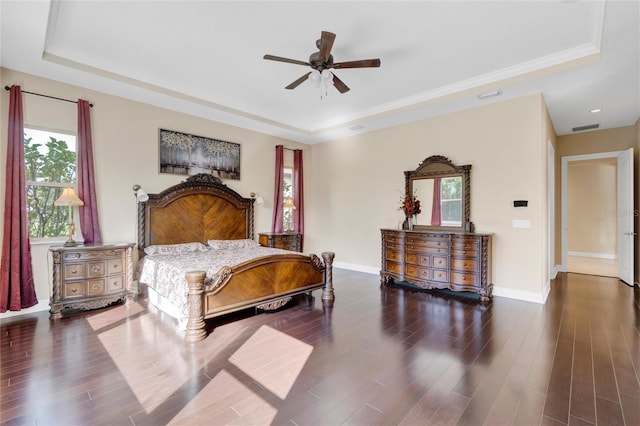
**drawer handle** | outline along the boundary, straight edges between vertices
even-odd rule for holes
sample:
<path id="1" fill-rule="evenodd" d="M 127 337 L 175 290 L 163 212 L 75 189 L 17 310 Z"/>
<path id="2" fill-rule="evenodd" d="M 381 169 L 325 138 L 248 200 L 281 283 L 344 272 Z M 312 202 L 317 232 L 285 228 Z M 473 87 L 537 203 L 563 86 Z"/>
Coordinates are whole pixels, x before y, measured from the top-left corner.
<path id="1" fill-rule="evenodd" d="M 78 258 L 82 257 L 81 256 L 81 254 L 79 253 L 75 253 L 75 257 Z"/>
<path id="2" fill-rule="evenodd" d="M 92 269 L 93 272 L 99 272 L 101 271 L 101 267 L 96 265 L 96 267 L 95 265 Z"/>
<path id="3" fill-rule="evenodd" d="M 71 293 L 76 293 L 77 291 L 77 289 L 76 288 L 72 288 L 71 291 Z"/>
<path id="4" fill-rule="evenodd" d="M 75 268 L 71 270 L 71 274 L 77 274 L 78 272 L 79 271 Z"/>
<path id="5" fill-rule="evenodd" d="M 93 290 L 95 290 L 99 289 L 100 286 L 98 284 L 94 284 L 93 286 Z"/>
<path id="6" fill-rule="evenodd" d="M 119 269 L 119 265 L 115 264 L 113 266 L 114 271 L 115 270 Z"/>

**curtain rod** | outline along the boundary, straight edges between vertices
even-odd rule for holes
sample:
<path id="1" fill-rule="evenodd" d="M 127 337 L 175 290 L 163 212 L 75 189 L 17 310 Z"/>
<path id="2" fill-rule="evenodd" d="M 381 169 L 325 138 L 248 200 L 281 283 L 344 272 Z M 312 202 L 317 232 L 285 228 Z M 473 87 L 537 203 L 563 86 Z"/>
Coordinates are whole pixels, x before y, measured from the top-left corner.
<path id="1" fill-rule="evenodd" d="M 26 91 L 22 91 L 22 93 L 34 95 L 52 99 L 68 102 L 77 104 L 77 101 L 70 100 L 62 98 L 47 95 L 33 92 Z M 12 88 L 9 86 L 5 86 L 4 89 L 8 91 Z M 90 103 L 89 106 L 93 108 L 93 104 Z"/>

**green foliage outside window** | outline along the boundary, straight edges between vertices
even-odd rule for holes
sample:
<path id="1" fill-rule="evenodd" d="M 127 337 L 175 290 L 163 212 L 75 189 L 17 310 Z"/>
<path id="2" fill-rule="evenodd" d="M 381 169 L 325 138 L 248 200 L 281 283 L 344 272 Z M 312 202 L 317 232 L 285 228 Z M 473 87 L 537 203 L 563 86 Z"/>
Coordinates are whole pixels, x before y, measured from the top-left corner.
<path id="1" fill-rule="evenodd" d="M 451 178 L 443 178 L 441 181 L 441 212 L 442 222 L 452 226 L 459 226 L 461 223 L 460 219 L 462 215 L 461 194 L 462 196 L 462 181 L 461 177 L 455 177 Z"/>
<path id="2" fill-rule="evenodd" d="M 54 206 L 54 201 L 60 196 L 65 186 L 75 186 L 76 178 L 76 153 L 70 149 L 66 141 L 49 136 L 49 140 L 45 144 L 34 142 L 32 137 L 25 137 L 25 172 L 27 183 L 27 211 L 29 227 L 29 236 L 33 238 L 46 238 L 63 236 L 67 234 L 68 208 Z"/>

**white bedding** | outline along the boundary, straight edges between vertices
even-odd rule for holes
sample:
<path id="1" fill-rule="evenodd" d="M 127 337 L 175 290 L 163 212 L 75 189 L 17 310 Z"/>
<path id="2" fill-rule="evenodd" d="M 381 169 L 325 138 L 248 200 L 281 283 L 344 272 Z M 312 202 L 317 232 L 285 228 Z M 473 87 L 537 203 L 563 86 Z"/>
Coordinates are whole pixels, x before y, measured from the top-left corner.
<path id="1" fill-rule="evenodd" d="M 216 249 L 209 247 L 201 251 L 147 255 L 140 262 L 138 266 L 139 282 L 147 285 L 150 290 L 150 302 L 157 306 L 165 312 L 177 318 L 181 329 L 185 329 L 188 316 L 187 299 L 188 288 L 185 276 L 186 272 L 194 270 L 201 270 L 206 271 L 205 286 L 212 282 L 216 277 L 217 272 L 224 266 L 234 266 L 254 258 L 277 254 L 286 254 L 292 252 L 283 250 L 259 246 L 231 249 Z M 169 302 L 169 307 L 161 306 Z M 162 304 L 158 299 L 162 298 Z"/>

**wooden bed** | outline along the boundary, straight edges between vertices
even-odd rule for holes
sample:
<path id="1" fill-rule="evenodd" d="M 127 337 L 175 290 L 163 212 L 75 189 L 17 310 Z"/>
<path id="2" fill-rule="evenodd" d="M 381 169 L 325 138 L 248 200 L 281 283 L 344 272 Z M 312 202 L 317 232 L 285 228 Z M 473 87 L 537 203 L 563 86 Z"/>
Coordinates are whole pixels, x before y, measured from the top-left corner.
<path id="1" fill-rule="evenodd" d="M 306 255 L 294 252 L 290 252 L 260 257 L 234 266 L 225 266 L 221 268 L 212 282 L 205 284 L 205 270 L 186 271 L 188 316 L 185 335 L 186 342 L 192 343 L 204 339 L 207 334 L 205 319 L 211 318 L 247 308 L 277 309 L 290 300 L 293 295 L 310 292 L 315 289 L 322 289 L 322 300 L 326 303 L 333 303 L 332 266 L 334 253 L 324 252 L 321 260 L 314 254 Z M 144 257 L 146 247 L 198 242 L 205 244 L 210 240 L 231 240 L 254 239 L 254 199 L 244 198 L 221 182 L 219 178 L 206 174 L 198 174 L 157 194 L 149 194 L 149 201 L 138 203 L 138 244 L 140 260 Z"/>

